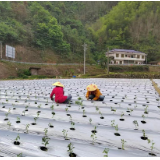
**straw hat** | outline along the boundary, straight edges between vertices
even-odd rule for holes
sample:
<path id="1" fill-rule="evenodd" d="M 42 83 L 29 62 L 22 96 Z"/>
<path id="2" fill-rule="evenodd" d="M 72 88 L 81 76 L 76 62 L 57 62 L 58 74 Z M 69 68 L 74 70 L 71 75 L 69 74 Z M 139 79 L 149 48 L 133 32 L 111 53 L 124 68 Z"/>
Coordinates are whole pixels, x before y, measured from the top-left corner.
<path id="1" fill-rule="evenodd" d="M 65 86 L 60 83 L 60 82 L 56 82 L 53 84 L 51 85 L 62 87 L 63 87 Z"/>
<path id="2" fill-rule="evenodd" d="M 93 84 L 91 84 L 87 86 L 87 91 L 94 91 L 98 88 L 97 85 Z"/>

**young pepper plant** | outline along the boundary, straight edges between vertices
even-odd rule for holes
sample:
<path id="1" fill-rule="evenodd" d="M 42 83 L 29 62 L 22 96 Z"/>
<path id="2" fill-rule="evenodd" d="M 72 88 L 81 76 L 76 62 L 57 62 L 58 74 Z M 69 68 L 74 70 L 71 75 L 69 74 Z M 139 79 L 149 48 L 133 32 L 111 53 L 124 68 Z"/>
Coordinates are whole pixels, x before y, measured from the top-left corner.
<path id="1" fill-rule="evenodd" d="M 105 153 L 104 157 L 108 157 L 109 148 L 105 148 L 103 152 L 104 153 Z"/>
<path id="2" fill-rule="evenodd" d="M 127 142 L 123 139 L 121 139 L 122 147 L 123 151 L 124 149 L 124 144 Z"/>
<path id="3" fill-rule="evenodd" d="M 73 150 L 75 147 L 74 148 L 72 143 L 69 143 L 67 147 L 68 147 L 68 150 L 66 150 L 70 153 L 68 154 L 72 156 L 73 152 Z"/>

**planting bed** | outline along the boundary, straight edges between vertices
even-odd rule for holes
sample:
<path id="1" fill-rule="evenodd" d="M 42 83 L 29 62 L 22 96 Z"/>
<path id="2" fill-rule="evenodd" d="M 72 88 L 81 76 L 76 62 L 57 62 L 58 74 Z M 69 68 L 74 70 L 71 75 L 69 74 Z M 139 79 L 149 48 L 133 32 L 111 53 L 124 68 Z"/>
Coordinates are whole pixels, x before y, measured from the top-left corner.
<path id="1" fill-rule="evenodd" d="M 5 81 L 1 81 L 0 86 L 0 156 L 40 156 L 65 157 L 69 156 L 84 157 L 102 157 L 107 154 L 110 157 L 147 157 L 160 156 L 160 111 L 159 96 L 152 85 L 152 82 L 148 79 L 143 80 L 139 79 L 65 79 L 55 80 L 50 79 L 48 80 L 37 80 Z M 72 104 L 57 104 L 50 100 L 49 96 L 53 88 L 52 83 L 57 81 L 60 81 L 65 87 L 64 89 L 65 95 L 72 94 Z M 91 83 L 96 83 L 105 98 L 103 102 L 92 101 L 87 101 L 85 97 L 86 91 L 86 86 Z M 105 148 L 109 149 L 108 154 L 104 152 Z M 45 145 L 42 141 L 50 143 Z M 67 137 L 63 135 L 67 132 Z M 66 151 L 70 149 L 70 153 Z M 155 81 L 158 85 L 158 80 Z"/>

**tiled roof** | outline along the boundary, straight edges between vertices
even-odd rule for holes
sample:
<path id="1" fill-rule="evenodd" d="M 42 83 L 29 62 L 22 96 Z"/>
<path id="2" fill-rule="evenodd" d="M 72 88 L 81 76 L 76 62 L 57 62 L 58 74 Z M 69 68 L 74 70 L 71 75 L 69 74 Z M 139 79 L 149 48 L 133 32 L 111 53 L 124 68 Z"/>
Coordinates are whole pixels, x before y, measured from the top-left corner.
<path id="1" fill-rule="evenodd" d="M 142 52 L 133 50 L 121 49 L 112 49 L 114 50 L 110 50 L 110 52 L 123 52 L 136 53 L 144 53 Z"/>

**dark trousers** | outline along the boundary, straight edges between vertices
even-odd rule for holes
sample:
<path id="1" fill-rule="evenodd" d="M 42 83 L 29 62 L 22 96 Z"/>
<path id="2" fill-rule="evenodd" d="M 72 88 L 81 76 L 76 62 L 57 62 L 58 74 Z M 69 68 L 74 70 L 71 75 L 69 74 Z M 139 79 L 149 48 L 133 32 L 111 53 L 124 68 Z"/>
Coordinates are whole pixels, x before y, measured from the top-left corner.
<path id="1" fill-rule="evenodd" d="M 95 101 L 103 101 L 105 96 L 101 95 L 100 95 L 98 99 Z M 89 99 L 93 100 L 92 99 L 96 96 L 94 95 L 89 95 Z"/>
<path id="2" fill-rule="evenodd" d="M 66 97 L 68 98 L 62 103 L 68 104 L 69 102 L 70 100 L 71 102 L 72 96 L 70 94 Z"/>

